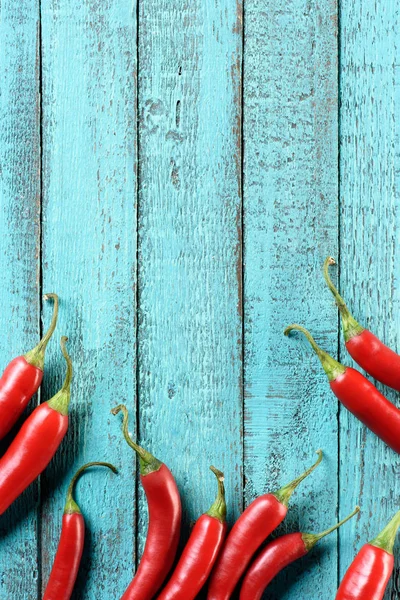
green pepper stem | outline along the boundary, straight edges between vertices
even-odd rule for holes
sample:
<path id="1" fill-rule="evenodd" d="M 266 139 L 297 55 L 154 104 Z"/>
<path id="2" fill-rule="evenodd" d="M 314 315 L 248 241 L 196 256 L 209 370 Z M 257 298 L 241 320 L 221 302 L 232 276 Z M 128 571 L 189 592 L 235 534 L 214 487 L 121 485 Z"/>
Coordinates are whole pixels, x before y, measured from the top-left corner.
<path id="1" fill-rule="evenodd" d="M 327 257 L 324 263 L 323 271 L 325 280 L 335 299 L 337 305 L 340 312 L 343 326 L 343 330 L 345 341 L 346 343 L 352 338 L 362 333 L 364 329 L 354 318 L 351 314 L 344 300 L 333 283 L 329 275 L 329 266 L 337 264 L 333 257 Z"/>
<path id="2" fill-rule="evenodd" d="M 370 543 L 372 545 L 376 547 L 380 548 L 390 554 L 393 554 L 393 549 L 397 533 L 400 526 L 400 512 L 399 510 L 388 524 Z"/>
<path id="3" fill-rule="evenodd" d="M 33 366 L 43 370 L 44 366 L 45 353 L 47 345 L 56 327 L 58 316 L 59 300 L 57 294 L 51 293 L 43 295 L 44 300 L 54 299 L 54 306 L 52 318 L 49 328 L 37 345 L 31 350 L 24 355 L 26 361 Z"/>
<path id="4" fill-rule="evenodd" d="M 332 527 L 319 534 L 310 534 L 306 533 L 302 534 L 302 538 L 308 553 L 317 543 L 317 542 L 339 528 L 353 517 L 360 512 L 360 508 L 361 507 L 357 506 L 354 511 L 345 518 Z"/>
<path id="5" fill-rule="evenodd" d="M 213 472 L 217 479 L 218 485 L 218 491 L 217 496 L 214 502 L 207 513 L 204 513 L 209 516 L 217 519 L 223 523 L 226 521 L 226 515 L 227 509 L 226 504 L 224 482 L 224 474 L 213 466 L 210 466 L 210 470 Z"/>
<path id="6" fill-rule="evenodd" d="M 291 496 L 294 491 L 302 481 L 312 473 L 317 467 L 321 462 L 323 457 L 323 453 L 321 449 L 320 449 L 315 452 L 318 454 L 318 458 L 316 462 L 301 475 L 295 479 L 290 483 L 286 485 L 273 494 L 277 499 L 280 503 L 287 507 Z"/>
<path id="7" fill-rule="evenodd" d="M 346 370 L 346 367 L 337 361 L 326 352 L 319 347 L 308 330 L 297 324 L 293 324 L 284 329 L 284 333 L 287 337 L 294 329 L 304 334 L 318 357 L 328 377 L 329 381 L 334 381 L 338 376 L 343 374 Z"/>
<path id="8" fill-rule="evenodd" d="M 140 471 L 141 475 L 147 475 L 160 469 L 163 464 L 149 452 L 133 441 L 129 433 L 128 427 L 129 415 L 128 411 L 125 405 L 121 404 L 111 410 L 112 415 L 116 415 L 120 412 L 123 412 L 123 424 L 122 429 L 124 437 L 129 446 L 136 452 L 140 460 Z"/>
<path id="9" fill-rule="evenodd" d="M 71 359 L 66 348 L 67 337 L 63 336 L 60 341 L 63 356 L 64 356 L 67 366 L 66 374 L 63 385 L 59 392 L 46 403 L 54 410 L 65 416 L 68 415 L 69 404 L 71 397 L 71 384 L 73 373 L 73 368 Z"/>
<path id="10" fill-rule="evenodd" d="M 71 481 L 68 488 L 65 507 L 64 514 L 70 514 L 81 513 L 80 509 L 76 502 L 74 498 L 74 491 L 76 484 L 77 480 L 79 479 L 83 472 L 92 467 L 97 466 L 102 466 L 108 468 L 113 471 L 116 475 L 118 472 L 115 466 L 109 463 L 105 462 L 89 462 L 78 469 Z"/>

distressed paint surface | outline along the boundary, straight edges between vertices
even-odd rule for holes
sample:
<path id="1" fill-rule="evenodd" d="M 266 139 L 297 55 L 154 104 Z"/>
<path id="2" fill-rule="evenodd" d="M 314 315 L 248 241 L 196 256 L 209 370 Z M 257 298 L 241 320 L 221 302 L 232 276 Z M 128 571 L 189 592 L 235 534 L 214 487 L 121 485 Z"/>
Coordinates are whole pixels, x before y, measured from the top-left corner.
<path id="1" fill-rule="evenodd" d="M 341 162 L 341 239 L 340 282 L 341 290 L 356 318 L 392 347 L 400 351 L 399 327 L 400 299 L 399 274 L 400 247 L 399 243 L 400 207 L 399 184 L 400 144 L 399 130 L 400 88 L 399 68 L 400 60 L 400 17 L 398 4 L 394 1 L 366 3 L 358 2 L 343 4 L 341 11 L 342 32 L 341 37 Z M 340 510 L 343 515 L 357 498 L 363 508 L 360 519 L 351 523 L 347 530 L 349 535 L 341 539 L 340 554 L 340 574 L 344 574 L 354 555 L 363 543 L 376 535 L 400 507 L 399 463 L 393 452 L 345 411 L 341 411 Z M 393 600 L 400 595 L 399 564 L 398 559 L 396 570 L 384 599 Z M 400 407 L 399 394 L 379 385 L 380 390 Z M 343 345 L 340 352 L 342 361 L 353 364 Z"/>
<path id="2" fill-rule="evenodd" d="M 216 494 L 215 478 L 208 469 L 212 463 L 225 472 L 230 521 L 237 516 L 242 504 L 242 370 L 241 269 L 240 120 L 241 6 L 227 0 L 187 3 L 150 0 L 139 4 L 139 147 L 140 151 L 139 190 L 139 308 L 138 331 L 139 373 L 140 440 L 171 467 L 183 494 L 184 525 L 183 538 L 188 538 L 188 524 L 208 509 Z M 143 498 L 139 512 L 140 552 L 146 529 Z"/>
<path id="3" fill-rule="evenodd" d="M 4 368 L 13 357 L 23 354 L 36 344 L 39 338 L 39 244 L 40 228 L 39 223 L 40 201 L 39 90 L 38 38 L 39 4 L 29 0 L 16 3 L 11 0 L 0 2 L 0 256 L 0 326 L 1 330 L 0 359 L 0 370 Z M 5 600 L 17 598 L 36 598 L 38 582 L 38 557 L 37 553 L 38 519 L 38 486 L 34 485 L 15 505 L 0 518 L 0 598 Z M 5 448 L 5 440 L 1 446 L 1 453 Z M 37 404 L 35 398 L 30 406 Z"/>
<path id="4" fill-rule="evenodd" d="M 61 301 L 58 335 L 67 334 L 70 338 L 70 350 L 75 369 L 71 410 L 70 430 L 61 450 L 42 480 L 42 588 L 46 585 L 56 549 L 68 481 L 77 467 L 90 460 L 108 460 L 120 468 L 118 478 L 103 470 L 89 471 L 78 485 L 77 497 L 85 516 L 89 534 L 75 597 L 96 600 L 119 597 L 130 580 L 129 572 L 134 560 L 135 521 L 134 486 L 135 460 L 121 433 L 121 419 L 110 415 L 111 408 L 124 401 L 135 415 L 135 284 L 136 262 L 136 191 L 135 172 L 136 150 L 135 85 L 136 53 L 136 13 L 134 3 L 118 0 L 60 3 L 54 0 L 44 0 L 42 4 L 43 104 L 43 286 L 59 291 Z M 53 344 L 50 363 L 54 378 L 50 385 L 45 385 L 44 396 L 50 397 L 61 383 L 65 368 L 59 350 Z M 130 425 L 134 434 L 134 419 Z"/>
<path id="5" fill-rule="evenodd" d="M 86 548 L 74 600 L 120 598 L 142 553 L 147 524 L 146 505 L 136 478 L 136 460 L 120 435 L 121 418 L 110 416 L 110 409 L 123 400 L 130 409 L 132 434 L 172 468 L 182 492 L 184 509 L 183 543 L 193 521 L 214 501 L 216 486 L 209 464 L 225 469 L 230 523 L 256 495 L 279 488 L 313 462 L 316 448 L 324 448 L 325 462 L 293 496 L 289 517 L 279 531 L 320 531 L 361 504 L 364 512 L 329 540 L 275 580 L 265 598 L 329 600 L 358 548 L 380 530 L 400 504 L 399 469 L 394 454 L 337 404 L 316 357 L 301 336 L 283 337 L 283 327 L 296 320 L 307 326 L 325 349 L 351 364 L 340 338 L 337 311 L 320 272 L 325 255 L 340 253 L 340 270 L 332 272 L 356 317 L 400 352 L 396 323 L 400 309 L 398 220 L 399 130 L 399 11 L 394 0 L 342 2 L 339 11 L 336 0 L 290 0 L 283 7 L 273 0 L 201 1 L 186 3 L 149 0 L 70 0 L 1 1 L 0 6 L 0 224 L 1 330 L 0 367 L 35 343 L 52 310 L 40 301 L 41 292 L 57 291 L 61 298 L 59 327 L 49 347 L 42 399 L 47 400 L 60 386 L 66 369 L 57 342 L 66 333 L 75 368 L 70 431 L 51 467 L 0 521 L 0 600 L 40 600 L 56 550 L 67 484 L 77 467 L 89 460 L 111 460 L 121 469 L 118 478 L 100 469 L 85 474 L 76 492 L 88 525 Z M 398 567 L 385 600 L 394 600 L 400 593 Z M 339 12 L 340 49 L 336 39 Z M 384 390 L 396 403 L 399 395 Z M 338 124 L 341 132 L 338 161 Z"/>
<path id="6" fill-rule="evenodd" d="M 288 517 L 280 529 L 281 533 L 296 530 L 317 532 L 335 522 L 337 512 L 337 472 L 338 450 L 337 404 L 330 394 L 325 376 L 306 343 L 297 336 L 286 339 L 283 334 L 284 327 L 293 322 L 298 322 L 310 328 L 324 346 L 334 353 L 337 345 L 337 316 L 325 291 L 320 268 L 326 255 L 336 250 L 338 234 L 337 169 L 337 6 L 332 0 L 316 1 L 292 0 L 283 7 L 275 2 L 253 0 L 245 3 L 244 108 L 244 237 L 245 409 L 244 421 L 246 501 L 286 484 L 314 460 L 314 451 L 321 446 L 325 454 L 324 463 L 294 495 Z M 327 589 L 335 589 L 337 578 L 337 561 L 335 535 L 307 558 L 287 570 L 270 587 L 265 597 L 276 599 L 307 598 L 322 600 L 328 599 Z"/>

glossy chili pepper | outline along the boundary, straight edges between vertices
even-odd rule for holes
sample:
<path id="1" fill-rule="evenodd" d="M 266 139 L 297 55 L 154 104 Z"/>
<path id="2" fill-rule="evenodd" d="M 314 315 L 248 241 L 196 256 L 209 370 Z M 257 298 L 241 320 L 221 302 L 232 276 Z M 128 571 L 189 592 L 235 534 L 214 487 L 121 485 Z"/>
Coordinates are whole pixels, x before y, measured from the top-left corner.
<path id="1" fill-rule="evenodd" d="M 330 386 L 333 392 L 346 408 L 396 452 L 400 454 L 400 411 L 384 396 L 378 390 L 368 379 L 355 369 L 342 365 L 318 346 L 312 336 L 305 328 L 298 325 L 291 325 L 285 329 L 285 336 L 293 330 L 298 330 L 305 335 L 320 360 L 329 380 Z"/>
<path id="2" fill-rule="evenodd" d="M 218 480 L 218 495 L 210 510 L 199 518 L 196 523 L 179 561 L 167 585 L 158 597 L 158 600 L 194 600 L 207 580 L 220 551 L 225 538 L 227 529 L 226 520 L 226 509 L 224 485 L 224 475 L 214 467 L 210 467 Z"/>
<path id="3" fill-rule="evenodd" d="M 72 376 L 72 364 L 65 347 L 67 337 L 62 337 L 61 342 L 62 351 L 67 364 L 67 371 L 64 383 L 61 389 L 53 398 L 37 407 L 26 420 L 0 461 L 0 514 L 4 513 L 11 504 L 39 475 L 47 466 L 56 452 L 68 429 L 68 408 L 70 400 L 70 387 Z"/>
<path id="4" fill-rule="evenodd" d="M 319 534 L 298 533 L 290 534 L 280 537 L 271 542 L 256 558 L 247 572 L 242 585 L 240 595 L 240 600 L 259 600 L 262 598 L 264 591 L 277 574 L 287 566 L 293 562 L 303 557 L 323 538 L 336 530 L 359 512 L 360 508 L 358 506 L 348 517 L 329 529 Z"/>
<path id="5" fill-rule="evenodd" d="M 318 466 L 322 459 L 322 451 L 318 450 L 318 459 L 314 465 L 293 481 L 276 492 L 263 495 L 254 500 L 245 510 L 236 522 L 229 534 L 218 559 L 211 577 L 208 593 L 207 600 L 229 600 L 252 558 L 254 554 L 261 545 L 283 520 L 287 513 L 289 500 L 293 492 L 300 483 Z"/>
<path id="6" fill-rule="evenodd" d="M 84 547 L 85 529 L 85 524 L 83 516 L 79 507 L 73 497 L 75 485 L 78 479 L 84 471 L 91 467 L 98 466 L 103 466 L 108 468 L 117 474 L 117 470 L 112 464 L 103 462 L 90 462 L 81 467 L 75 474 L 70 483 L 67 494 L 67 498 L 62 521 L 62 527 L 60 539 L 54 562 L 46 589 L 44 593 L 43 600 L 70 600 L 78 573 Z"/>
<path id="7" fill-rule="evenodd" d="M 383 343 L 372 333 L 368 330 L 364 329 L 354 318 L 349 311 L 343 299 L 329 277 L 328 267 L 337 263 L 332 257 L 328 257 L 324 264 L 324 276 L 327 283 L 334 296 L 341 315 L 345 344 L 349 353 L 356 362 L 368 373 L 375 379 L 400 392 L 400 356 Z"/>
<path id="8" fill-rule="evenodd" d="M 382 600 L 388 583 L 393 571 L 394 565 L 393 549 L 396 536 L 400 523 L 400 510 L 379 535 L 371 542 L 363 546 L 346 573 L 343 579 L 336 596 L 336 600 Z"/>
<path id="9" fill-rule="evenodd" d="M 48 299 L 52 298 L 54 301 L 54 308 L 52 320 L 48 330 L 36 347 L 23 356 L 16 357 L 7 366 L 0 379 L 0 439 L 2 439 L 11 429 L 23 412 L 27 406 L 32 397 L 37 391 L 42 381 L 43 374 L 45 350 L 56 326 L 58 313 L 58 298 L 56 294 L 46 294 L 43 299 Z"/>
<path id="10" fill-rule="evenodd" d="M 179 492 L 174 478 L 167 466 L 161 462 L 146 450 L 135 443 L 131 438 L 128 431 L 128 411 L 124 405 L 119 405 L 111 411 L 115 415 L 122 411 L 124 416 L 123 423 L 123 433 L 126 441 L 139 457 L 140 467 L 140 478 L 147 498 L 149 514 L 149 524 L 145 548 L 137 572 L 121 600 L 151 600 L 161 587 L 173 565 L 179 541 L 182 511 Z"/>

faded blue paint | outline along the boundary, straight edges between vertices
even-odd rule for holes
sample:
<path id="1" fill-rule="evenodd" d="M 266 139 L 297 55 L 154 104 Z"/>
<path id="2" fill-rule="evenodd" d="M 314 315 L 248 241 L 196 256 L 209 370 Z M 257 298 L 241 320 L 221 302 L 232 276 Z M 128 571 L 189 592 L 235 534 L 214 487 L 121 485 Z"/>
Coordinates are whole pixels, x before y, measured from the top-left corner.
<path id="1" fill-rule="evenodd" d="M 325 256 L 336 251 L 338 235 L 337 168 L 337 58 L 336 5 L 330 1 L 291 0 L 282 7 L 273 1 L 255 0 L 246 4 L 245 17 L 244 144 L 244 249 L 245 277 L 244 282 L 245 348 L 245 470 L 247 503 L 264 491 L 272 491 L 288 482 L 314 460 L 314 451 L 321 446 L 325 454 L 324 464 L 301 487 L 292 498 L 290 513 L 278 532 L 284 533 L 295 530 L 318 532 L 336 521 L 337 509 L 337 477 L 338 443 L 337 404 L 330 393 L 326 378 L 308 347 L 296 335 L 288 339 L 283 336 L 284 326 L 298 321 L 311 329 L 327 349 L 334 353 L 337 346 L 337 318 L 331 299 L 325 291 L 321 268 Z M 267 597 L 284 599 L 301 598 L 324 600 L 332 598 L 337 579 L 337 554 L 334 534 L 307 558 L 289 569 L 273 583 Z"/>
<path id="2" fill-rule="evenodd" d="M 142 58 L 139 83 L 140 147 L 139 234 L 139 314 L 138 327 L 140 429 L 141 441 L 166 461 L 176 476 L 183 495 L 185 526 L 182 538 L 187 539 L 188 524 L 208 509 L 215 496 L 215 479 L 208 469 L 213 464 L 225 472 L 230 521 L 239 514 L 242 504 L 242 447 L 241 278 L 240 115 L 241 6 L 230 0 L 191 2 L 182 8 L 182 2 L 149 0 L 141 5 L 139 25 L 139 62 Z M 141 548 L 146 528 L 144 505 L 141 501 L 139 528 Z"/>
<path id="3" fill-rule="evenodd" d="M 343 4 L 341 11 L 341 124 L 341 245 L 340 278 L 341 290 L 356 318 L 392 347 L 400 351 L 399 327 L 400 303 L 399 268 L 400 260 L 400 206 L 399 183 L 400 148 L 399 125 L 400 96 L 399 92 L 400 36 L 400 15 L 397 1 L 390 0 L 385 2 Z M 359 519 L 353 522 L 340 537 L 340 574 L 344 573 L 356 552 L 364 542 L 374 537 L 400 507 L 399 463 L 391 450 L 344 411 L 341 411 L 340 511 L 342 516 L 354 502 L 360 502 L 363 509 Z M 400 585 L 397 573 L 390 584 L 385 599 L 399 598 Z M 383 393 L 400 407 L 399 394 L 379 386 Z M 342 344 L 340 355 L 343 363 L 353 364 Z M 398 551 L 397 572 L 400 556 Z"/>
<path id="4" fill-rule="evenodd" d="M 121 438 L 121 420 L 110 415 L 111 407 L 125 401 L 134 415 L 136 390 L 135 375 L 136 169 L 135 66 L 136 13 L 134 3 L 123 1 L 57 3 L 50 0 L 42 0 L 43 106 L 43 288 L 57 290 L 61 299 L 58 335 L 68 334 L 75 371 L 72 394 L 70 431 L 61 451 L 42 479 L 42 583 L 45 588 L 56 548 L 68 479 L 80 464 L 94 460 L 113 461 L 121 471 L 117 478 L 104 470 L 89 471 L 78 484 L 77 497 L 86 518 L 89 532 L 84 560 L 75 596 L 89 600 L 117 598 L 129 582 L 135 547 L 134 458 L 130 449 Z M 64 367 L 58 348 L 53 344 L 49 362 L 53 377 L 45 384 L 44 397 L 49 397 L 61 382 Z M 135 419 L 130 425 L 134 434 Z"/>
<path id="5" fill-rule="evenodd" d="M 6 2 L 0 6 L 0 184 L 1 367 L 34 344 L 39 335 L 40 291 L 57 291 L 61 298 L 59 328 L 49 348 L 42 398 L 47 399 L 59 387 L 65 370 L 57 339 L 67 333 L 75 368 L 70 432 L 54 462 L 37 484 L 0 520 L 0 600 L 40 599 L 56 549 L 66 488 L 73 471 L 86 460 L 111 460 L 121 468 L 118 478 L 99 470 L 84 475 L 76 493 L 87 521 L 89 532 L 75 599 L 103 600 L 122 596 L 142 551 L 147 519 L 143 495 L 136 500 L 135 460 L 120 434 L 121 419 L 110 417 L 111 406 L 124 400 L 131 409 L 131 432 L 171 467 L 182 490 L 185 540 L 191 521 L 208 508 L 215 495 L 215 481 L 207 467 L 212 463 L 225 470 L 230 522 L 255 495 L 281 486 L 310 464 L 318 447 L 325 449 L 325 462 L 294 495 L 288 519 L 280 529 L 320 531 L 361 503 L 364 512 L 340 532 L 338 555 L 335 535 L 275 581 L 266 598 L 328 600 L 357 549 L 378 531 L 400 504 L 397 461 L 390 451 L 337 405 L 316 358 L 298 335 L 286 340 L 281 331 L 291 321 L 302 321 L 326 349 L 336 354 L 340 337 L 336 310 L 321 277 L 324 256 L 341 252 L 340 286 L 355 315 L 395 348 L 398 344 L 396 320 L 400 310 L 398 218 L 399 136 L 399 13 L 395 0 L 343 3 L 340 16 L 340 106 L 341 154 L 338 162 L 338 86 L 337 1 L 289 0 L 284 7 L 272 0 L 246 0 L 244 10 L 240 2 L 199 0 L 188 3 L 140 0 L 138 14 L 133 0 L 53 0 Z M 387 599 L 399 594 L 398 582 L 392 581 Z M 48 324 L 50 309 L 41 308 L 43 323 Z M 40 115 L 42 119 L 42 164 L 40 168 Z M 139 94 L 136 89 L 137 55 L 139 59 Z M 339 356 L 349 362 L 342 344 Z M 41 48 L 38 27 L 41 13 Z"/>
<path id="6" fill-rule="evenodd" d="M 0 370 L 4 368 L 12 357 L 23 354 L 38 342 L 39 336 L 40 301 L 39 296 L 39 233 L 40 183 L 38 176 L 40 169 L 40 156 L 38 106 L 39 97 L 38 34 L 39 3 L 28 0 L 15 3 L 11 0 L 0 3 L 0 303 L 0 328 L 1 332 L 0 355 Z M 39 562 L 37 552 L 38 490 L 37 483 L 15 503 L 13 510 L 0 517 L 0 598 L 5 600 L 20 598 L 37 598 Z M 7 441 L 3 441 L 0 452 L 4 450 Z M 49 318 L 49 312 L 45 310 L 45 319 Z M 37 403 L 36 397 L 31 403 L 32 407 Z"/>

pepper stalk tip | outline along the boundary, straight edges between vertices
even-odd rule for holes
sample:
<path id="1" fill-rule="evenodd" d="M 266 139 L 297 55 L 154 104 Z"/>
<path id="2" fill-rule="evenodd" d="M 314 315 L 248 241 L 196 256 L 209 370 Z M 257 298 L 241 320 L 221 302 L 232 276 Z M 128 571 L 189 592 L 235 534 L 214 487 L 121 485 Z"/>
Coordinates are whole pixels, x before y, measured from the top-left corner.
<path id="1" fill-rule="evenodd" d="M 318 458 L 314 464 L 310 467 L 302 474 L 291 482 L 278 490 L 278 491 L 273 493 L 276 499 L 282 504 L 287 507 L 291 496 L 294 491 L 302 481 L 310 475 L 318 466 L 321 462 L 323 458 L 323 453 L 321 449 L 320 449 L 315 452 L 318 454 Z"/>
<path id="2" fill-rule="evenodd" d="M 53 313 L 50 325 L 47 331 L 35 347 L 24 355 L 26 361 L 33 366 L 38 368 L 43 371 L 44 367 L 45 353 L 47 345 L 55 330 L 57 323 L 58 317 L 59 299 L 57 294 L 53 293 L 49 293 L 44 296 L 45 300 L 53 299 L 54 305 Z"/>

